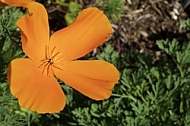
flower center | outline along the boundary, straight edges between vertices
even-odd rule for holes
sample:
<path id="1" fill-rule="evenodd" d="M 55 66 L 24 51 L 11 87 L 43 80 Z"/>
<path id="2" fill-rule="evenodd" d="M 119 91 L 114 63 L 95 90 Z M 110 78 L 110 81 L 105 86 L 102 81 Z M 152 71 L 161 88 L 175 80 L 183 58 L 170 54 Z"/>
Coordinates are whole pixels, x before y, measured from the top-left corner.
<path id="1" fill-rule="evenodd" d="M 49 77 L 53 75 L 53 72 L 52 67 L 56 67 L 55 65 L 55 61 L 56 63 L 59 59 L 57 58 L 60 53 L 61 52 L 57 52 L 55 51 L 56 47 L 55 45 L 51 51 L 49 48 L 49 46 L 45 46 L 45 59 L 44 59 L 40 61 L 40 65 L 38 66 L 38 70 L 39 69 L 41 70 L 43 75 L 45 75 Z"/>

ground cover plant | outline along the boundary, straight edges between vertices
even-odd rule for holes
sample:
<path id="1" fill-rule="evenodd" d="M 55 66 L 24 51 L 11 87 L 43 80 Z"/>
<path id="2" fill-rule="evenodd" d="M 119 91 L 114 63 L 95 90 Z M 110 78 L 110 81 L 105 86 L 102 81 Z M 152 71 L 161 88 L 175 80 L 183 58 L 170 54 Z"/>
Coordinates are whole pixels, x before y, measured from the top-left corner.
<path id="1" fill-rule="evenodd" d="M 113 34 L 108 41 L 85 56 L 80 59 L 84 60 L 89 59 L 97 59 L 106 61 L 113 64 L 120 71 L 120 78 L 119 82 L 114 88 L 110 98 L 102 101 L 96 101 L 92 100 L 66 85 L 62 81 L 58 80 L 67 97 L 67 101 L 65 109 L 58 113 L 46 114 L 42 114 L 20 107 L 16 98 L 11 95 L 6 76 L 9 63 L 15 58 L 26 57 L 21 48 L 20 35 L 19 31 L 15 23 L 27 10 L 21 7 L 4 6 L 0 7 L 0 126 L 10 126 L 14 125 L 18 126 L 33 125 L 42 126 L 46 125 L 59 126 L 75 126 L 79 125 L 84 126 L 160 126 L 189 126 L 190 124 L 190 59 L 190 20 L 184 11 L 181 4 L 176 0 L 171 1 L 169 0 L 154 1 L 148 0 L 141 1 L 141 0 L 134 1 L 126 0 L 107 0 L 103 1 L 85 0 L 74 1 L 64 0 L 47 0 L 49 1 L 37 0 L 45 6 L 48 12 L 51 32 L 52 33 L 72 23 L 81 10 L 90 6 L 95 6 L 101 9 L 108 17 L 112 24 Z"/>

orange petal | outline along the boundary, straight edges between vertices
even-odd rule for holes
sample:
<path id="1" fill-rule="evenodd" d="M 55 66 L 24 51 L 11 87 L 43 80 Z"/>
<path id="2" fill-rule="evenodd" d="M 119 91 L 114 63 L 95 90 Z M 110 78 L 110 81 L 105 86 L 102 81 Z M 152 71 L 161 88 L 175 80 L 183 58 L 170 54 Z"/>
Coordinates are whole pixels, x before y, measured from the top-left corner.
<path id="1" fill-rule="evenodd" d="M 32 0 L 1 0 L 2 2 L 12 6 L 21 6 L 25 7 L 28 3 L 34 1 Z"/>
<path id="2" fill-rule="evenodd" d="M 12 94 L 19 99 L 19 104 L 23 107 L 31 110 L 36 111 L 39 113 L 49 113 L 58 112 L 63 109 L 66 103 L 66 99 L 64 94 L 59 84 L 54 77 L 55 76 L 48 77 L 41 74 L 37 67 L 32 60 L 20 58 L 21 59 L 16 59 L 12 61 L 9 67 L 8 74 L 8 81 L 10 85 L 10 89 Z"/>
<path id="3" fill-rule="evenodd" d="M 82 61 L 76 60 L 78 61 L 69 61 L 61 62 L 60 64 L 56 64 L 56 67 L 53 68 L 53 71 L 55 75 L 67 84 L 87 96 L 93 99 L 98 100 L 106 99 L 111 96 L 112 89 L 114 86 L 118 81 L 119 77 L 119 73 L 115 67 L 111 64 L 107 62 L 103 61 L 94 60 L 92 61 Z"/>
<path id="4" fill-rule="evenodd" d="M 40 4 L 36 2 L 30 2 L 27 7 L 29 12 L 29 15 L 25 16 L 23 16 L 18 20 L 17 24 L 21 31 L 21 38 L 23 51 L 32 59 L 35 60 L 39 60 L 44 58 L 45 56 L 45 45 L 47 45 L 49 41 L 49 29 L 48 18 L 47 13 L 43 5 Z"/>
<path id="5" fill-rule="evenodd" d="M 101 44 L 105 41 L 106 41 L 112 31 L 112 28 L 110 23 L 106 16 L 103 13 L 103 12 L 93 7 L 89 7 L 91 8 L 86 9 L 79 13 L 79 14 L 75 22 L 69 26 L 63 29 L 56 32 L 51 36 L 50 40 L 51 44 L 53 44 L 57 46 L 59 50 L 63 53 L 63 57 L 68 60 L 73 60 L 85 55 Z"/>

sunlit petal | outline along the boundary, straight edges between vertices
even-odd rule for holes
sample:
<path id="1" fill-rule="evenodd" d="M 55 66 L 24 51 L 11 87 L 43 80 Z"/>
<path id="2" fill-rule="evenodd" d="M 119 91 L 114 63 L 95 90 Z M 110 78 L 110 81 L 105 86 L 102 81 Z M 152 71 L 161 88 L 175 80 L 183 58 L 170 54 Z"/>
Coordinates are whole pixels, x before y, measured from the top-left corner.
<path id="1" fill-rule="evenodd" d="M 49 41 L 49 29 L 48 18 L 47 13 L 43 5 L 40 4 L 36 2 L 30 2 L 27 7 L 29 12 L 29 15 L 23 16 L 18 20 L 17 24 L 21 31 L 21 38 L 23 51 L 32 59 L 35 60 L 43 59 L 45 56 L 45 45 L 47 45 Z"/>
<path id="2" fill-rule="evenodd" d="M 110 97 L 112 90 L 112 89 L 114 86 L 118 81 L 119 77 L 119 73 L 116 68 L 112 65 L 104 61 L 99 61 L 93 60 L 95 61 L 66 61 L 56 65 L 53 69 L 54 74 L 64 82 L 80 92 L 89 97 L 96 100 L 101 100 Z"/>
<path id="3" fill-rule="evenodd" d="M 12 61 L 9 67 L 8 74 L 8 79 L 10 86 L 11 93 L 16 97 L 17 97 L 21 106 L 31 110 L 36 111 L 39 113 L 49 113 L 58 112 L 63 109 L 66 103 L 66 99 L 64 94 L 60 86 L 56 80 L 53 75 L 50 77 L 45 76 L 41 74 L 36 65 L 34 65 L 34 62 L 29 59 L 25 59 L 19 58 L 21 59 L 16 59 Z"/>
<path id="4" fill-rule="evenodd" d="M 105 41 L 106 41 L 112 31 L 111 25 L 109 21 L 102 11 L 101 11 L 96 8 L 91 7 L 87 9 L 86 9 L 79 13 L 79 14 L 75 22 L 69 26 L 63 29 L 56 32 L 51 36 L 50 40 L 51 44 L 56 45 L 61 52 L 63 53 L 63 57 L 68 60 L 73 60 L 85 55 L 101 44 Z"/>
<path id="5" fill-rule="evenodd" d="M 8 4 L 8 5 L 17 6 L 21 6 L 25 7 L 28 3 L 32 2 L 34 0 L 1 0 L 2 2 Z"/>

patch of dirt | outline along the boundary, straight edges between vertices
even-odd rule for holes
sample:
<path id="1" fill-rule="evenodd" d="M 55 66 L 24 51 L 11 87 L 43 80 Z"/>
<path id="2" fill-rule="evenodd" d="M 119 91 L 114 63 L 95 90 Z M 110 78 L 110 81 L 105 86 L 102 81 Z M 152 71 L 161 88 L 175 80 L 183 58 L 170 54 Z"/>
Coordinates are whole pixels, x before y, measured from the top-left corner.
<path id="1" fill-rule="evenodd" d="M 187 31 L 183 29 L 181 25 L 180 24 L 180 20 L 188 18 L 187 13 L 185 13 L 181 3 L 177 0 L 125 0 L 124 5 L 124 13 L 122 19 L 115 24 L 113 24 L 114 30 L 115 28 L 115 33 L 112 40 L 115 44 L 119 51 L 122 49 L 129 48 L 133 48 L 138 49 L 142 52 L 147 51 L 157 51 L 156 40 L 163 39 L 171 39 L 175 38 L 180 41 L 188 39 L 187 38 L 186 33 Z M 94 3 L 95 3 L 95 0 L 77 0 L 81 5 L 85 6 L 89 6 Z"/>
<path id="2" fill-rule="evenodd" d="M 136 0 L 132 2 L 126 2 L 125 5 L 125 10 L 126 10 L 122 20 L 121 27 L 121 32 L 122 39 L 121 41 L 126 45 L 130 47 L 133 46 L 131 47 L 139 48 L 142 52 L 148 49 L 149 50 L 155 50 L 155 46 L 156 40 L 161 39 L 167 39 L 167 38 L 171 39 L 175 38 L 179 40 L 183 40 L 187 38 L 186 35 L 186 31 L 182 28 L 180 24 L 180 20 L 187 18 L 187 16 L 182 7 L 180 3 L 176 0 Z"/>

